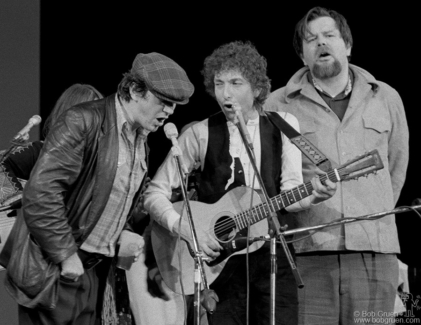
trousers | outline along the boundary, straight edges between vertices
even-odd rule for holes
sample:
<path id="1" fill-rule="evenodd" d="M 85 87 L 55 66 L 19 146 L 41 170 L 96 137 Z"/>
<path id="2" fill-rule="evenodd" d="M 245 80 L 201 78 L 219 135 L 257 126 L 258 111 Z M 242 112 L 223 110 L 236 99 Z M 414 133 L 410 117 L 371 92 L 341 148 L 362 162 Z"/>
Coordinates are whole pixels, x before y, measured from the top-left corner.
<path id="1" fill-rule="evenodd" d="M 105 287 L 107 274 L 111 263 L 111 259 L 104 259 L 99 263 L 85 270 L 84 274 L 75 281 L 60 277 L 59 281 L 58 300 L 55 310 L 31 309 L 21 306 L 18 307 L 19 325 L 89 325 L 100 324 L 100 318 L 103 299 L 102 298 Z M 90 257 L 88 261 L 93 261 Z"/>
<path id="2" fill-rule="evenodd" d="M 386 317 L 389 325 L 393 319 L 394 304 L 397 291 L 399 271 L 397 258 L 395 254 L 380 254 L 372 252 L 348 252 L 346 253 L 332 253 L 310 254 L 305 256 L 297 255 L 297 266 L 305 284 L 304 288 L 299 290 L 299 324 L 304 324 L 343 325 L 359 323 L 370 324 L 386 323 Z"/>
<path id="3" fill-rule="evenodd" d="M 246 255 L 240 255 L 232 256 L 215 282 L 211 287 L 215 291 L 219 298 L 219 302 L 212 317 L 213 324 L 224 325 L 245 325 L 247 322 L 247 309 L 249 317 L 249 324 L 262 325 L 269 325 L 271 320 L 270 315 L 270 296 L 271 286 L 270 275 L 271 271 L 270 248 L 267 242 L 263 247 L 249 255 L 248 267 L 249 273 L 249 278 L 247 278 L 247 259 Z M 281 325 L 293 325 L 297 324 L 298 318 L 298 308 L 297 285 L 288 260 L 282 248 L 278 245 L 277 250 L 276 285 L 275 292 L 275 323 Z M 226 280 L 222 279 L 229 274 Z M 249 288 L 249 293 L 247 296 L 247 288 Z M 249 304 L 247 304 L 247 298 L 249 298 Z"/>

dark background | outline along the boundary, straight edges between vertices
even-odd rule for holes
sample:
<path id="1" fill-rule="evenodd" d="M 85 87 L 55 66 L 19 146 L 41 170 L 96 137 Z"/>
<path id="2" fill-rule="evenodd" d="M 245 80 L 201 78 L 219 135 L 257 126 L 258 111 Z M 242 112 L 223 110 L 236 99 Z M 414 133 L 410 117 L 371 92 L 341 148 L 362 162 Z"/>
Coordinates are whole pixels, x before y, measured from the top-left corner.
<path id="1" fill-rule="evenodd" d="M 39 114 L 45 120 L 61 93 L 73 83 L 90 83 L 107 96 L 114 93 L 123 73 L 129 70 L 136 53 L 160 52 L 177 61 L 187 72 L 196 89 L 189 104 L 177 107 L 176 112 L 170 119 L 180 129 L 189 122 L 202 119 L 219 110 L 214 100 L 205 93 L 200 72 L 204 60 L 217 46 L 236 40 L 250 40 L 268 60 L 268 74 L 272 81 L 272 90 L 283 86 L 302 64 L 292 48 L 292 36 L 296 22 L 312 7 L 318 5 L 337 10 L 347 18 L 354 37 L 352 63 L 366 69 L 379 80 L 386 82 L 398 90 L 404 102 L 410 133 L 410 159 L 407 177 L 398 205 L 410 205 L 415 198 L 421 198 L 421 191 L 418 187 L 420 158 L 418 152 L 421 129 L 417 124 L 421 116 L 418 105 L 419 89 L 419 11 L 417 7 L 403 2 L 369 1 L 309 1 L 271 2 L 202 2 L 188 6 L 179 1 L 176 6 L 162 2 L 130 1 L 108 1 L 0 0 L 0 150 L 8 148 L 12 137 L 24 126 L 32 115 Z M 398 257 L 409 266 L 410 293 L 421 296 L 421 264 L 418 251 L 421 220 L 415 213 L 409 212 L 396 215 L 402 253 Z M 171 148 L 161 129 L 148 137 L 151 148 L 151 175 Z M 4 289 L 0 289 L 0 324 L 17 324 L 17 306 Z M 36 125 L 30 133 L 30 141 L 39 139 L 40 128 Z M 0 270 L 0 282 L 4 281 L 5 271 Z"/>
<path id="2" fill-rule="evenodd" d="M 189 122 L 202 119 L 219 110 L 214 100 L 205 93 L 200 72 L 205 58 L 218 46 L 234 40 L 250 40 L 268 60 L 268 74 L 272 81 L 272 90 L 283 86 L 302 64 L 292 48 L 292 36 L 296 22 L 312 7 L 318 5 L 337 10 L 347 18 L 354 38 L 352 62 L 373 74 L 377 79 L 388 83 L 399 92 L 404 102 L 410 133 L 410 160 L 407 177 L 398 205 L 410 205 L 415 198 L 421 198 L 421 191 L 418 187 L 420 159 L 418 152 L 421 129 L 418 125 L 420 117 L 418 101 L 419 93 L 419 11 L 415 4 L 409 6 L 403 2 L 334 1 L 278 2 L 201 2 L 188 6 L 179 1 L 175 6 L 163 2 L 129 1 L 108 1 L 0 0 L 0 150 L 8 148 L 11 139 L 27 122 L 32 115 L 39 114 L 45 120 L 61 93 L 73 83 L 90 83 L 105 95 L 114 93 L 123 73 L 128 71 L 137 53 L 159 52 L 172 58 L 186 70 L 197 90 L 188 105 L 177 107 L 176 112 L 170 119 L 180 129 Z M 411 212 L 396 215 L 402 253 L 398 257 L 409 266 L 410 292 L 415 296 L 421 294 L 419 243 L 420 218 Z M 171 148 L 161 129 L 148 137 L 151 148 L 151 175 Z M 3 288 L 0 292 L 0 324 L 17 324 L 16 305 Z M 40 127 L 33 127 L 30 140 L 37 140 Z M 0 283 L 4 278 L 4 269 L 0 274 Z"/>
<path id="3" fill-rule="evenodd" d="M 415 198 L 421 197 L 421 192 L 418 187 L 420 158 L 417 153 L 420 137 L 418 96 L 419 60 L 417 46 L 418 12 L 414 6 L 386 5 L 365 7 L 366 2 L 345 2 L 341 3 L 324 1 L 295 2 L 287 5 L 280 2 L 275 6 L 257 2 L 247 5 L 243 2 L 236 5 L 231 3 L 204 2 L 200 5 L 186 6 L 149 5 L 121 1 L 112 5 L 86 3 L 42 1 L 41 9 L 41 116 L 45 119 L 62 91 L 72 84 L 78 82 L 91 84 L 105 95 L 114 93 L 123 73 L 128 71 L 137 53 L 159 52 L 172 58 L 185 69 L 196 88 L 189 104 L 177 107 L 175 114 L 167 121 L 175 123 L 179 131 L 188 122 L 202 119 L 219 110 L 214 99 L 205 93 L 201 72 L 204 59 L 218 46 L 234 40 L 250 40 L 268 61 L 268 74 L 271 80 L 273 90 L 283 86 L 302 65 L 292 46 L 292 36 L 296 22 L 313 6 L 319 5 L 336 10 L 345 16 L 351 28 L 354 40 L 351 63 L 366 69 L 378 79 L 388 83 L 400 93 L 404 103 L 410 131 L 410 161 L 407 178 L 398 205 L 410 205 Z M 402 249 L 401 260 L 410 265 L 421 265 L 417 249 L 421 219 L 412 212 L 396 215 Z M 151 149 L 151 173 L 153 174 L 166 155 L 171 145 L 160 128 L 156 133 L 150 135 L 149 142 Z"/>

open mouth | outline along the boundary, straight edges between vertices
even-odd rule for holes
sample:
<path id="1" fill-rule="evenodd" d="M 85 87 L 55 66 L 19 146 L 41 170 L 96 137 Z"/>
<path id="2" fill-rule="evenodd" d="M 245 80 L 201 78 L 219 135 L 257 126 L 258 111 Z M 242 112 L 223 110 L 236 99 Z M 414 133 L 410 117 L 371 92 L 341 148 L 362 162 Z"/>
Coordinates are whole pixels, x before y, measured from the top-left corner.
<path id="1" fill-rule="evenodd" d="M 159 118 L 156 118 L 158 122 L 162 124 L 163 123 L 165 123 L 163 122 L 167 119 L 163 117 Z"/>
<path id="2" fill-rule="evenodd" d="M 331 55 L 329 54 L 331 53 L 325 52 L 323 52 L 319 54 L 319 58 L 325 58 Z"/>

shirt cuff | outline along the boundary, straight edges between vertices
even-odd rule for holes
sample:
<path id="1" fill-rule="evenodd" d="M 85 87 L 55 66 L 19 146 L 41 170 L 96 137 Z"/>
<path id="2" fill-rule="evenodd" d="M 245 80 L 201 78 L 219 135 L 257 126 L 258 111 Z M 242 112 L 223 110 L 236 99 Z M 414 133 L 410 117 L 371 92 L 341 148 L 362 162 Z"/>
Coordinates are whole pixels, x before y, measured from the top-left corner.
<path id="1" fill-rule="evenodd" d="M 174 210 L 168 210 L 163 214 L 162 219 L 165 220 L 166 224 L 165 227 L 175 234 L 177 234 L 179 233 L 175 231 L 178 226 L 178 223 L 180 219 L 180 215 Z"/>

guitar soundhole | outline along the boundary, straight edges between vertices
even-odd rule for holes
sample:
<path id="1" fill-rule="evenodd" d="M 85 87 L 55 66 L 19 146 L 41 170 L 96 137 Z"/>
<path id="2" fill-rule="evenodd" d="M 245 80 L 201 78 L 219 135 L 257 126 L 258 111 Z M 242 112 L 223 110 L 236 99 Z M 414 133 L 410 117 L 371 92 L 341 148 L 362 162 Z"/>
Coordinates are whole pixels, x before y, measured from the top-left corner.
<path id="1" fill-rule="evenodd" d="M 232 218 L 231 218 L 227 216 L 223 216 L 216 221 L 214 231 L 215 235 L 218 240 L 223 242 L 228 241 L 235 237 L 236 231 L 236 226 Z"/>

